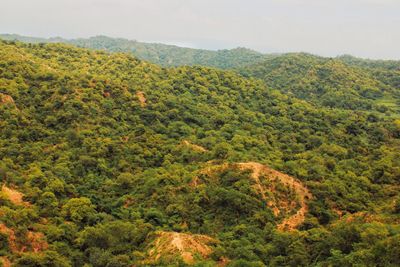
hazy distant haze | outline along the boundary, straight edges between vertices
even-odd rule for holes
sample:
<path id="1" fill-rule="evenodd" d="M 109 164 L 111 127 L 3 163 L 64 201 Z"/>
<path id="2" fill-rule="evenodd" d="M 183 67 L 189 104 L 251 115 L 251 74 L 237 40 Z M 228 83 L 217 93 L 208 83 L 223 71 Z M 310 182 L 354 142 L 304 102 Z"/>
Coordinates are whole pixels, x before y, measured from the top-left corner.
<path id="1" fill-rule="evenodd" d="M 371 58 L 400 59 L 400 0 L 394 0 L 222 0 L 12 0 L 0 0 L 0 33 L 13 33 L 31 36 L 44 37 L 59 36 L 67 38 L 86 37 L 97 35 L 104 35 L 151 42 L 160 42 L 198 48 L 217 49 L 242 46 L 265 52 L 291 52 L 304 51 L 326 56 L 345 54 Z"/>

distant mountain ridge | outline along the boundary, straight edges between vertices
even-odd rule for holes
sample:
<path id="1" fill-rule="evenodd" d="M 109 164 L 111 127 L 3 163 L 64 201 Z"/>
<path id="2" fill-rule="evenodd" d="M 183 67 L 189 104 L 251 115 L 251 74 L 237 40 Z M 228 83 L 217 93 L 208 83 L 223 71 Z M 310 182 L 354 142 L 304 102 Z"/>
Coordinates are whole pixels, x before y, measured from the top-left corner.
<path id="1" fill-rule="evenodd" d="M 48 38 L 44 38 L 30 37 L 13 34 L 0 34 L 0 39 L 9 40 L 15 40 L 30 43 L 65 43 L 74 45 L 85 48 L 105 50 L 111 52 L 126 52 L 131 53 L 138 58 L 157 64 L 164 66 L 199 65 L 201 65 L 225 69 L 237 68 L 259 62 L 272 55 L 266 55 L 247 48 L 240 47 L 233 49 L 227 49 L 215 51 L 211 50 L 187 48 L 157 43 L 151 43 L 139 42 L 135 40 L 130 40 L 122 38 L 113 38 L 105 36 L 97 36 L 88 38 L 66 39 L 60 37 Z"/>
<path id="2" fill-rule="evenodd" d="M 187 48 L 164 44 L 139 42 L 122 38 L 113 38 L 105 36 L 97 36 L 88 38 L 66 39 L 60 37 L 46 38 L 29 37 L 13 34 L 0 34 L 0 39 L 21 41 L 27 43 L 65 43 L 80 47 L 117 53 L 129 53 L 140 59 L 165 67 L 188 66 L 196 65 L 224 69 L 232 69 L 244 76 L 261 79 L 270 87 L 304 100 L 323 106 L 359 110 L 378 110 L 382 113 L 400 114 L 400 61 L 390 60 L 374 60 L 357 58 L 350 55 L 344 55 L 333 58 L 318 56 L 306 53 L 265 54 L 242 47 L 215 51 L 202 49 Z"/>
<path id="3" fill-rule="evenodd" d="M 236 69 L 255 64 L 260 63 L 265 60 L 288 54 L 299 54 L 297 53 L 269 53 L 265 54 L 245 47 L 239 47 L 232 49 L 213 50 L 189 48 L 159 43 L 140 42 L 136 40 L 131 40 L 124 38 L 114 38 L 102 35 L 86 38 L 67 39 L 60 37 L 43 38 L 26 36 L 15 34 L 0 34 L 0 39 L 11 41 L 14 40 L 29 43 L 65 43 L 74 45 L 85 48 L 105 50 L 111 52 L 126 52 L 131 53 L 138 58 L 144 60 L 166 67 L 188 65 L 199 65 L 219 68 L 224 69 Z M 349 55 L 340 55 L 334 58 L 349 65 L 363 68 L 396 71 L 400 71 L 400 60 L 378 60 L 359 58 Z M 306 53 L 299 53 L 302 54 L 312 54 Z"/>

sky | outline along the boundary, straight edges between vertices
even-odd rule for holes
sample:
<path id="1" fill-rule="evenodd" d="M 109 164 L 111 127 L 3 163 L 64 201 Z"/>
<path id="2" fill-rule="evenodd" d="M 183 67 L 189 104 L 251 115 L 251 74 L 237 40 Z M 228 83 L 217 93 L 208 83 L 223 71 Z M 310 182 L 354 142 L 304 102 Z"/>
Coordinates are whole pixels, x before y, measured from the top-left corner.
<path id="1" fill-rule="evenodd" d="M 0 33 L 13 33 L 30 36 L 45 37 L 84 38 L 97 35 L 104 35 L 112 37 L 119 37 L 147 42 L 158 42 L 196 48 L 215 49 L 225 49 L 239 47 L 247 47 L 264 53 L 307 52 L 324 56 L 332 56 L 349 54 L 360 57 L 378 59 L 400 59 L 400 0 L 0 0 Z"/>

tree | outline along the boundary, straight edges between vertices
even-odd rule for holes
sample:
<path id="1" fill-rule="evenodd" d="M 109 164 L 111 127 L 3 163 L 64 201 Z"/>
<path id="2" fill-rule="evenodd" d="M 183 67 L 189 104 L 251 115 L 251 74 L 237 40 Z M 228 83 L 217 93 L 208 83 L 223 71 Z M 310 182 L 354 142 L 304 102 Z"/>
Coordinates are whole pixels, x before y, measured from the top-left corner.
<path id="1" fill-rule="evenodd" d="M 128 172 L 124 172 L 119 175 L 116 180 L 116 184 L 123 190 L 127 190 L 131 188 L 133 184 L 134 180 L 134 176 L 130 173 Z"/>
<path id="2" fill-rule="evenodd" d="M 215 158 L 220 159 L 227 159 L 231 152 L 231 148 L 229 144 L 225 142 L 224 142 L 217 144 L 213 149 L 213 154 Z"/>
<path id="3" fill-rule="evenodd" d="M 54 251 L 46 251 L 43 253 L 25 253 L 16 261 L 14 266 L 19 267 L 39 267 L 37 266 L 46 267 L 68 267 L 72 266 L 70 262 L 64 257 L 62 256 L 58 253 Z"/>
<path id="4" fill-rule="evenodd" d="M 400 214 L 400 196 L 398 196 L 395 201 L 394 208 L 394 213 L 399 214 Z"/>
<path id="5" fill-rule="evenodd" d="M 67 201 L 68 202 L 64 205 L 63 205 L 61 213 L 67 219 L 71 220 L 76 223 L 82 223 L 86 222 L 96 214 L 95 206 L 91 203 L 90 199 L 89 199 L 85 197 L 80 197 L 82 198 L 73 198 Z"/>
<path id="6" fill-rule="evenodd" d="M 37 202 L 40 208 L 40 212 L 42 216 L 47 216 L 56 215 L 58 212 L 58 201 L 53 192 L 44 192 L 40 197 Z"/>

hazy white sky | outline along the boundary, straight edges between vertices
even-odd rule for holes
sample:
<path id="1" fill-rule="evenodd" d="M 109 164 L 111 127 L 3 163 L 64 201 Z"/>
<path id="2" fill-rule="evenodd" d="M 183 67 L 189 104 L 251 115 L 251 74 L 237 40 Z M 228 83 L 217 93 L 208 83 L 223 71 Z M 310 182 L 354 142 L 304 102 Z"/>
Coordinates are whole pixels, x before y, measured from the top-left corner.
<path id="1" fill-rule="evenodd" d="M 113 37 L 121 37 L 143 41 L 155 41 L 199 48 L 216 49 L 244 46 L 263 52 L 285 52 L 304 51 L 326 56 L 333 56 L 341 54 L 351 54 L 357 56 L 373 58 L 400 59 L 400 0 L 0 0 L 0 33 L 14 33 L 31 36 L 46 37 L 60 36 L 68 38 L 87 37 L 101 34 Z"/>

